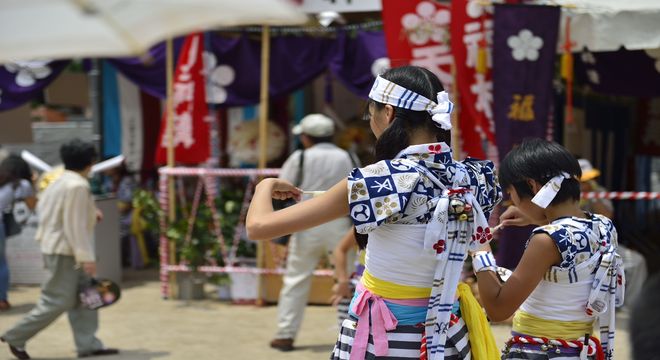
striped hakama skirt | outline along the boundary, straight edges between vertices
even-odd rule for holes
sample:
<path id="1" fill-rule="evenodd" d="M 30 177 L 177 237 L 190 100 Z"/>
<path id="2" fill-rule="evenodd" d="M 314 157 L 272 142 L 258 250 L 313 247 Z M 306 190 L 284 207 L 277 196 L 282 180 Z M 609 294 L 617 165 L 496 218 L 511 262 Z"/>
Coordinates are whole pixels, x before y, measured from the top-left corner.
<path id="1" fill-rule="evenodd" d="M 373 336 L 369 335 L 368 345 L 365 357 L 365 360 L 388 360 L 411 359 L 420 359 L 420 354 L 421 342 L 424 330 L 424 326 L 408 325 L 400 325 L 391 331 L 387 331 L 388 345 L 389 351 L 387 356 L 377 357 L 374 353 Z M 457 360 L 470 359 L 471 357 L 467 327 L 465 323 L 461 318 L 457 318 L 457 321 L 452 321 L 449 328 L 445 351 L 445 360 Z M 332 360 L 348 360 L 357 328 L 357 320 L 353 318 L 344 320 L 338 338 L 330 358 Z"/>

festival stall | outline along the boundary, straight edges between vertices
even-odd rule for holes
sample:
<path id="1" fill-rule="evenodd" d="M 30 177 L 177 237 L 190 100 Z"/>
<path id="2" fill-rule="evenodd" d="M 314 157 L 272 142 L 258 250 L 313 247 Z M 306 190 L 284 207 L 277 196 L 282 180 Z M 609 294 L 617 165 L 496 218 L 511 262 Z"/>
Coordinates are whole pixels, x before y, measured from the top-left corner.
<path id="1" fill-rule="evenodd" d="M 162 223 L 161 252 L 163 296 L 169 296 L 168 273 L 195 270 L 205 273 L 252 274 L 264 279 L 282 272 L 272 245 L 266 244 L 258 255 L 257 268 L 237 267 L 236 249 L 245 241 L 241 227 L 251 188 L 259 176 L 276 176 L 277 170 L 265 168 L 287 144 L 289 122 L 302 116 L 287 114 L 269 124 L 274 112 L 309 101 L 297 90 L 324 74 L 335 79 L 357 96 L 365 98 L 375 76 L 387 67 L 408 64 L 423 66 L 437 74 L 459 107 L 453 115 L 454 130 L 452 144 L 457 154 L 498 160 L 524 137 L 533 136 L 558 139 L 595 162 L 604 172 L 605 185 L 615 190 L 634 189 L 648 190 L 639 192 L 586 193 L 585 198 L 600 197 L 631 200 L 653 207 L 660 194 L 615 174 L 613 163 L 629 164 L 625 173 L 635 174 L 637 158 L 630 162 L 631 152 L 658 156 L 658 102 L 649 98 L 659 95 L 660 71 L 660 5 L 651 0 L 621 1 L 554 1 L 548 6 L 493 4 L 477 0 L 443 2 L 419 0 L 403 3 L 393 0 L 362 2 L 338 1 L 331 4 L 320 1 L 300 1 L 303 8 L 317 14 L 331 7 L 333 20 L 350 11 L 382 11 L 382 20 L 327 28 L 232 28 L 173 40 L 171 48 L 184 64 L 204 69 L 204 79 L 175 81 L 174 112 L 178 112 L 170 139 L 153 142 L 157 135 L 148 132 L 160 123 L 160 99 L 166 98 L 167 44 L 157 44 L 141 57 L 107 59 L 103 64 L 104 84 L 116 83 L 114 90 L 104 88 L 104 94 L 116 97 L 105 102 L 120 104 L 120 114 L 104 114 L 122 126 L 104 130 L 122 141 L 106 142 L 107 155 L 130 152 L 127 156 L 136 168 L 153 166 L 153 149 L 159 148 L 161 162 L 168 158 L 162 144 L 170 143 L 179 164 L 225 164 L 226 153 L 237 158 L 244 155 L 233 147 L 243 133 L 252 133 L 244 140 L 253 146 L 249 158 L 234 165 L 258 164 L 259 170 L 176 168 L 170 154 L 169 166 L 160 170 L 161 207 L 169 212 L 170 221 Z M 4 66 L 0 71 L 0 76 L 18 84 L 0 95 L 0 111 L 30 98 L 67 66 L 65 61 Z M 208 210 L 208 227 L 220 255 L 195 264 L 170 257 L 194 240 L 196 211 Z M 223 236 L 221 222 L 225 214 L 213 213 L 224 206 L 218 185 L 233 177 L 243 190 L 235 230 Z M 176 198 L 182 204 L 192 198 L 182 222 L 177 249 L 169 247 L 165 232 L 177 217 L 175 206 L 168 202 Z M 258 286 L 258 299 L 274 300 L 276 293 L 270 280 Z M 643 140 L 633 148 L 626 144 L 633 131 Z M 189 194 L 166 183 L 176 177 L 181 189 L 194 189 Z M 625 95 L 629 98 L 612 103 L 611 95 Z M 332 103 L 331 91 L 326 91 L 324 104 Z M 294 92 L 293 100 L 278 100 Z M 181 116 L 188 111 L 195 115 L 185 119 Z M 639 104 L 638 112 L 632 114 L 630 108 Z M 190 145 L 191 138 L 206 139 Z M 331 275 L 326 271 L 318 271 L 319 276 Z M 150 122 L 135 122 L 141 116 Z M 216 138 L 201 135 L 221 134 Z"/>

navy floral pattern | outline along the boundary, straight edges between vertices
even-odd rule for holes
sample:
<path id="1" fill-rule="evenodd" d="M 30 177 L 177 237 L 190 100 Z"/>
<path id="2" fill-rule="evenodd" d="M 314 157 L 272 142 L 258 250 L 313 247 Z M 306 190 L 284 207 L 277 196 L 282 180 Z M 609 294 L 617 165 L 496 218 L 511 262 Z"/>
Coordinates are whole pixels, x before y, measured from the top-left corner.
<path id="1" fill-rule="evenodd" d="M 394 160 L 386 160 L 361 168 L 354 169 L 348 178 L 348 184 L 350 215 L 359 233 L 368 233 L 383 223 L 428 224 L 433 212 L 432 199 L 442 194 L 442 189 L 402 159 L 415 162 L 429 169 L 447 188 L 466 187 L 473 193 L 487 217 L 502 197 L 501 189 L 494 172 L 493 162 L 469 158 L 463 161 L 454 161 L 449 147 L 443 143 L 435 143 L 410 146 L 404 150 Z"/>
<path id="2" fill-rule="evenodd" d="M 587 260 L 597 252 L 601 252 L 611 244 L 617 246 L 616 241 L 617 234 L 612 221 L 608 218 L 601 215 L 586 213 L 588 218 L 566 217 L 555 220 L 551 224 L 535 228 L 532 234 L 544 233 L 550 236 L 554 241 L 560 253 L 562 260 L 559 267 L 565 269 L 570 269 Z"/>

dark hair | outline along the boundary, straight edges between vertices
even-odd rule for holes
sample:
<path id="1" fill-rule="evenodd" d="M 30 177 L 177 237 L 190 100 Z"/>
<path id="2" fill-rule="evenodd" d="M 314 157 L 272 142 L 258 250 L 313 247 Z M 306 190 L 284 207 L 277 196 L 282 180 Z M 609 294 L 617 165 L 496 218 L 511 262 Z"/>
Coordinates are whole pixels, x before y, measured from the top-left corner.
<path id="1" fill-rule="evenodd" d="M 19 156 L 20 155 L 13 154 L 9 154 L 0 164 L 0 187 L 8 183 L 23 179 L 31 181 L 32 177 L 32 173 L 28 163 Z"/>
<path id="2" fill-rule="evenodd" d="M 93 164 L 97 157 L 97 153 L 93 144 L 88 142 L 84 142 L 78 139 L 76 139 L 62 145 L 60 149 L 60 155 L 65 167 L 65 169 L 75 171 L 80 171 Z"/>
<path id="3" fill-rule="evenodd" d="M 332 136 L 318 137 L 312 136 L 308 134 L 305 134 L 308 138 L 313 144 L 326 143 L 332 143 L 334 137 Z"/>
<path id="4" fill-rule="evenodd" d="M 578 180 L 581 176 L 581 169 L 576 158 L 562 146 L 557 143 L 538 138 L 524 139 L 522 143 L 507 154 L 500 164 L 498 178 L 503 189 L 513 186 L 521 199 L 529 198 L 534 196 L 532 189 L 526 180 L 532 179 L 543 185 L 552 178 L 564 172 L 569 174 L 570 178 L 564 180 L 559 191 L 551 204 L 558 204 L 570 199 L 577 201 L 580 197 L 580 184 Z"/>
<path id="5" fill-rule="evenodd" d="M 416 111 L 395 107 L 394 118 L 388 127 L 377 140 L 375 146 L 375 155 L 377 160 L 393 159 L 399 152 L 410 145 L 409 139 L 414 129 L 423 128 L 427 129 L 430 133 L 434 133 L 437 141 L 450 144 L 450 131 L 439 128 L 431 119 L 431 115 L 426 111 Z M 391 69 L 382 74 L 381 77 L 427 98 L 435 101 L 438 92 L 445 90 L 437 76 L 428 70 L 417 66 L 404 66 Z M 370 100 L 370 102 L 374 102 L 378 110 L 384 109 L 385 104 Z"/>

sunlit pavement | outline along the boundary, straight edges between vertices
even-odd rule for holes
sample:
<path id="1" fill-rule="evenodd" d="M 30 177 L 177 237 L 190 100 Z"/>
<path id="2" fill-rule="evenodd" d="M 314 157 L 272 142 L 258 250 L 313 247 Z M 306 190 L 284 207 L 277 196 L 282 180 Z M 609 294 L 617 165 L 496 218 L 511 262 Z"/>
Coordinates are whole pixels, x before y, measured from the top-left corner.
<path id="1" fill-rule="evenodd" d="M 295 345 L 297 350 L 285 353 L 269 348 L 268 343 L 275 331 L 276 315 L 276 306 L 258 307 L 247 305 L 233 305 L 215 300 L 188 302 L 161 299 L 157 273 L 153 271 L 127 272 L 123 286 L 122 299 L 117 304 L 101 310 L 100 329 L 98 335 L 108 347 L 115 347 L 121 350 L 121 355 L 101 357 L 108 360 L 117 359 L 265 359 L 271 360 L 327 359 L 337 334 L 336 315 L 334 308 L 324 306 L 308 306 L 301 330 Z M 66 316 L 62 316 L 28 343 L 27 349 L 32 358 L 53 360 L 74 358 L 76 354 L 71 333 Z M 35 286 L 12 287 L 9 296 L 14 309 L 0 314 L 0 331 L 4 332 L 32 308 L 39 294 L 39 288 Z M 620 313 L 617 320 L 616 359 L 630 359 L 626 313 Z M 493 329 L 498 345 L 503 345 L 510 329 L 508 325 L 494 325 Z M 11 359 L 10 352 L 5 344 L 0 344 L 0 359 Z M 213 297 L 213 286 L 208 286 L 209 297 Z"/>

